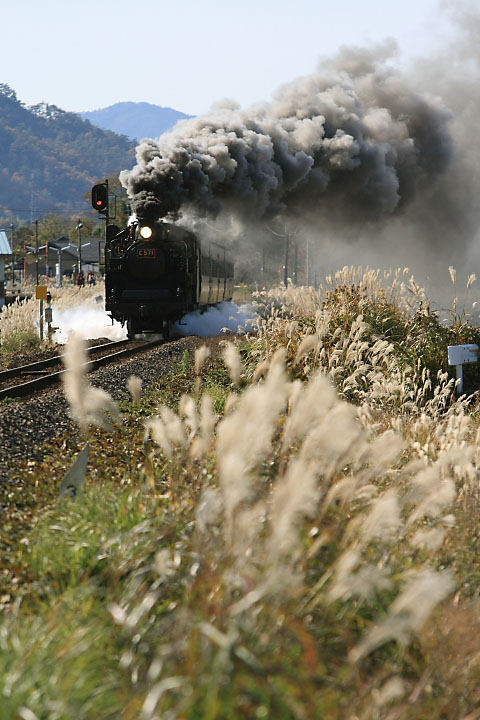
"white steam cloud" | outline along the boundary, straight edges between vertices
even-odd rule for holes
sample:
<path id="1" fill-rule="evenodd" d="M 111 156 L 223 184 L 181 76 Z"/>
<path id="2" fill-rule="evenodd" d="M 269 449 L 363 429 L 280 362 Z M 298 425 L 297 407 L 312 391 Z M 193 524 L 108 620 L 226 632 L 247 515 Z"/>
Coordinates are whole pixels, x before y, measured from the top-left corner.
<path id="1" fill-rule="evenodd" d="M 211 306 L 205 312 L 196 311 L 188 314 L 183 317 L 179 323 L 175 323 L 172 329 L 172 334 L 187 335 L 197 335 L 201 337 L 209 337 L 218 335 L 226 331 L 237 332 L 242 329 L 247 330 L 251 328 L 252 324 L 252 319 L 255 313 L 252 307 L 248 305 L 238 306 L 234 303 L 225 301 L 216 306 Z"/>
<path id="2" fill-rule="evenodd" d="M 72 308 L 60 309 L 53 309 L 53 327 L 57 328 L 54 337 L 55 342 L 64 344 L 68 341 L 70 333 L 73 332 L 79 337 L 85 339 L 106 338 L 114 341 L 126 338 L 126 329 L 121 327 L 120 323 L 116 322 L 112 325 L 112 321 L 104 310 L 100 307 L 94 307 L 87 305 L 80 305 Z"/>
<path id="3" fill-rule="evenodd" d="M 85 339 L 106 338 L 113 341 L 127 338 L 126 328 L 116 321 L 112 326 L 111 320 L 103 308 L 81 305 L 72 308 L 62 309 L 53 309 L 53 326 L 57 329 L 54 336 L 55 343 L 65 344 L 69 340 L 69 336 L 73 332 L 79 337 Z M 237 332 L 243 329 L 248 330 L 252 325 L 252 318 L 255 312 L 251 306 L 245 305 L 240 307 L 232 302 L 223 302 L 218 305 L 210 307 L 204 312 L 196 311 L 186 315 L 172 327 L 172 336 L 197 335 L 201 337 L 208 337 L 218 335 L 226 331 Z"/>

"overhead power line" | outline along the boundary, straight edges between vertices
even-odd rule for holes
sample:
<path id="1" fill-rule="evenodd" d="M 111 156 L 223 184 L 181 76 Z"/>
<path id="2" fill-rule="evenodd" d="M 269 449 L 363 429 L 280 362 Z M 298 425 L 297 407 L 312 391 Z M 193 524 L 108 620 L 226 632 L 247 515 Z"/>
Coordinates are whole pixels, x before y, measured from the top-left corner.
<path id="1" fill-rule="evenodd" d="M 92 212 L 85 207 L 81 208 L 74 208 L 67 210 L 61 210 L 54 208 L 36 208 L 35 214 L 47 213 L 64 214 L 75 214 L 88 212 L 90 213 Z M 3 205 L 0 205 L 0 209 L 7 210 L 13 212 L 30 212 L 30 207 L 25 207 L 15 208 Z"/>

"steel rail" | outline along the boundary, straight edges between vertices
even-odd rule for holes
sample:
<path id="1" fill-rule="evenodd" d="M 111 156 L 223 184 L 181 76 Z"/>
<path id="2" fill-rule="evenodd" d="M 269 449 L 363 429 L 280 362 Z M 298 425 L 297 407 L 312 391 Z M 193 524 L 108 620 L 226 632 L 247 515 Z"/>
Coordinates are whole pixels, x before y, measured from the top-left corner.
<path id="1" fill-rule="evenodd" d="M 7 399 L 27 396 L 60 382 L 67 370 L 61 370 L 23 383 L 0 389 L 0 401 Z M 129 347 L 114 353 L 90 360 L 82 365 L 85 372 L 90 372 L 104 366 L 114 362 L 153 348 L 161 344 L 165 343 L 165 339 L 157 339 L 152 341 L 142 342 L 138 346 Z M 127 341 L 118 341 L 123 344 Z M 108 346 L 116 343 L 109 343 Z"/>
<path id="2" fill-rule="evenodd" d="M 21 366 L 10 368 L 0 371 L 0 383 L 14 377 L 18 377 L 24 374 L 32 374 L 36 372 L 44 370 L 57 364 L 61 363 L 68 353 L 55 356 Z M 125 344 L 132 342 L 124 338 L 125 340 L 115 341 L 95 346 L 91 346 L 87 348 L 87 352 L 93 352 L 102 350 L 108 348 L 120 347 Z"/>

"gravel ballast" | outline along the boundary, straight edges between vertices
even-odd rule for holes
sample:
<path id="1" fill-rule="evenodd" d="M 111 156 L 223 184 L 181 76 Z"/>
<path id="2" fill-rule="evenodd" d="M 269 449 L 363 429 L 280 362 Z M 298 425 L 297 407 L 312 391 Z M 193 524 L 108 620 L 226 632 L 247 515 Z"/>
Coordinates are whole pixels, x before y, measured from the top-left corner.
<path id="1" fill-rule="evenodd" d="M 46 391 L 31 399 L 15 401 L 0 408 L 0 482 L 11 479 L 12 470 L 19 461 L 33 461 L 41 463 L 44 455 L 42 445 L 66 433 L 76 432 L 76 428 L 70 417 L 68 407 L 62 388 Z M 92 372 L 86 376 L 88 384 L 102 388 L 118 401 L 128 396 L 126 383 L 131 374 L 141 378 L 143 391 L 148 392 L 154 390 L 162 377 L 175 372 L 182 361 L 186 350 L 193 356 L 195 349 L 206 342 L 201 338 L 194 336 L 172 341 L 139 355 Z"/>

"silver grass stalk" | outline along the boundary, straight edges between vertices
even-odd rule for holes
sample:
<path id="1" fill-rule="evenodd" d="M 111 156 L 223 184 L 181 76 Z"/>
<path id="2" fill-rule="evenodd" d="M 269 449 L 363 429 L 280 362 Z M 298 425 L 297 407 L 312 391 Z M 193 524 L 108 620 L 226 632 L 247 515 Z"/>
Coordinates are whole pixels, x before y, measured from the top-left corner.
<path id="1" fill-rule="evenodd" d="M 223 501 L 219 490 L 212 488 L 206 488 L 202 493 L 199 500 L 196 511 L 196 529 L 201 533 L 206 532 L 209 527 L 219 523 L 223 509 Z"/>
<path id="2" fill-rule="evenodd" d="M 66 352 L 63 358 L 66 371 L 62 377 L 65 395 L 70 407 L 70 413 L 82 432 L 86 430 L 89 425 L 94 425 L 108 430 L 111 426 L 110 417 L 118 421 L 120 417 L 118 406 L 108 393 L 102 389 L 90 386 L 85 379 L 85 364 L 87 360 L 86 346 L 84 341 L 73 333 L 69 339 Z"/>
<path id="3" fill-rule="evenodd" d="M 328 592 L 328 599 L 332 602 L 341 599 L 346 600 L 356 596 L 363 600 L 372 596 L 374 592 L 391 589 L 392 585 L 388 568 L 370 564 L 360 568 L 361 556 L 358 550 L 350 548 L 343 553 L 337 562 L 335 569 L 334 581 Z"/>
<path id="4" fill-rule="evenodd" d="M 256 559 L 265 570 L 266 577 L 271 569 L 267 566 L 268 556 L 265 550 L 265 543 L 260 537 L 264 529 L 268 514 L 265 502 L 260 501 L 249 505 L 245 504 L 237 508 L 235 512 L 234 524 L 228 524 L 225 528 L 227 539 L 233 542 L 233 548 L 235 555 L 231 568 L 231 581 L 238 587 L 244 590 L 248 585 L 246 581 L 252 570 L 252 560 Z"/>
<path id="5" fill-rule="evenodd" d="M 401 698 L 406 693 L 406 687 L 404 682 L 400 676 L 394 676 L 387 680 L 380 689 L 374 689 L 372 693 L 372 699 L 377 707 L 382 707 L 389 704 Z"/>
<path id="6" fill-rule="evenodd" d="M 239 505 L 250 497 L 252 482 L 251 472 L 254 466 L 270 452 L 272 444 L 272 436 L 277 422 L 286 405 L 289 387 L 285 374 L 283 362 L 284 351 L 272 359 L 270 370 L 264 383 L 250 386 L 242 395 L 235 411 L 222 419 L 218 426 L 217 439 L 217 451 L 220 483 L 224 497 L 228 533 L 232 531 L 234 514 Z"/>
<path id="7" fill-rule="evenodd" d="M 142 379 L 132 374 L 127 380 L 126 386 L 133 400 L 136 402 L 140 401 L 142 386 Z"/>
<path id="8" fill-rule="evenodd" d="M 396 531 L 401 527 L 402 521 L 400 515 L 400 507 L 396 491 L 390 488 L 373 501 L 370 511 L 362 524 L 362 529 L 361 542 L 365 544 L 374 539 L 392 540 L 395 536 Z"/>
<path id="9" fill-rule="evenodd" d="M 356 418 L 356 408 L 344 402 L 336 405 L 319 420 L 312 428 L 304 441 L 300 451 L 300 457 L 306 461 L 317 461 L 319 470 L 326 480 L 329 480 L 348 463 L 357 464 L 358 457 L 364 454 L 365 434 Z"/>
<path id="10" fill-rule="evenodd" d="M 213 409 L 213 402 L 211 397 L 207 392 L 202 397 L 200 409 L 199 432 L 192 441 L 190 453 L 193 458 L 198 458 L 207 454 L 212 444 L 214 432 L 218 418 Z"/>
<path id="11" fill-rule="evenodd" d="M 453 503 L 456 497 L 456 487 L 454 481 L 450 478 L 442 477 L 438 462 L 418 472 L 411 480 L 411 489 L 407 497 L 407 501 L 416 505 L 409 517 L 408 524 L 413 523 L 423 517 L 429 517 L 434 518 L 440 514 Z"/>
<path id="12" fill-rule="evenodd" d="M 191 438 L 195 436 L 198 431 L 200 424 L 200 420 L 195 401 L 190 395 L 182 395 L 179 405 L 179 416 L 183 418 L 185 424 L 189 430 Z"/>
<path id="13" fill-rule="evenodd" d="M 300 363 L 312 350 L 317 349 L 319 345 L 319 341 L 318 337 L 314 334 L 310 334 L 305 337 L 301 342 L 299 346 L 295 357 L 294 364 Z"/>
<path id="14" fill-rule="evenodd" d="M 173 451 L 172 446 L 183 446 L 187 445 L 187 439 L 184 426 L 181 420 L 173 411 L 163 405 L 159 410 L 160 416 L 148 420 L 145 425 L 145 441 L 151 437 L 162 450 L 168 458 L 171 458 Z"/>
<path id="15" fill-rule="evenodd" d="M 315 424 L 322 421 L 325 416 L 339 401 L 334 388 L 331 383 L 322 373 L 319 373 L 305 386 L 299 381 L 291 385 L 290 396 L 290 411 L 284 429 L 282 446 L 284 450 L 298 440 L 303 440 Z"/>
<path id="16" fill-rule="evenodd" d="M 157 417 L 148 420 L 145 424 L 145 428 L 144 441 L 146 442 L 151 437 L 154 441 L 163 451 L 168 458 L 172 458 L 172 447 L 167 434 L 165 426 L 161 419 Z"/>
<path id="17" fill-rule="evenodd" d="M 390 607 L 387 617 L 379 622 L 369 631 L 365 637 L 350 653 L 351 662 L 357 662 L 378 647 L 391 640 L 395 640 L 401 644 L 407 643 L 412 633 L 421 629 L 434 607 L 451 593 L 454 588 L 453 578 L 448 571 L 438 572 L 427 569 L 414 574 L 409 580 L 406 588 L 396 599 Z"/>
<path id="18" fill-rule="evenodd" d="M 437 528 L 423 529 L 417 530 L 410 541 L 413 547 L 418 547 L 433 552 L 439 549 L 443 544 L 445 537 L 445 529 L 438 527 Z"/>
<path id="19" fill-rule="evenodd" d="M 231 413 L 237 405 L 240 397 L 237 393 L 230 393 L 227 397 L 224 408 L 224 414 L 227 415 Z"/>
<path id="20" fill-rule="evenodd" d="M 298 541 L 297 527 L 301 520 L 314 514 L 319 497 L 319 489 L 317 483 L 317 475 L 314 468 L 298 458 L 294 458 L 289 464 L 285 475 L 275 484 L 272 495 L 271 512 L 271 534 L 268 542 L 270 550 L 269 554 L 272 561 L 272 567 L 278 564 L 279 560 L 288 556 L 295 547 Z"/>
<path id="21" fill-rule="evenodd" d="M 203 366 L 207 358 L 210 356 L 211 352 L 207 346 L 203 345 L 195 350 L 195 356 L 194 369 L 196 376 L 200 373 Z"/>
<path id="22" fill-rule="evenodd" d="M 267 360 L 265 360 L 260 363 L 257 366 L 254 373 L 253 380 L 255 382 L 259 380 L 264 377 L 267 373 L 269 369 L 271 363 Z"/>
<path id="23" fill-rule="evenodd" d="M 229 371 L 232 381 L 236 386 L 239 383 L 242 371 L 242 365 L 238 351 L 234 344 L 229 342 L 226 346 L 223 352 L 223 359 Z"/>
<path id="24" fill-rule="evenodd" d="M 177 414 L 169 408 L 165 406 L 161 406 L 159 412 L 160 412 L 160 416 L 165 425 L 168 437 L 175 445 L 183 446 L 187 445 L 187 440 L 183 424 Z"/>

